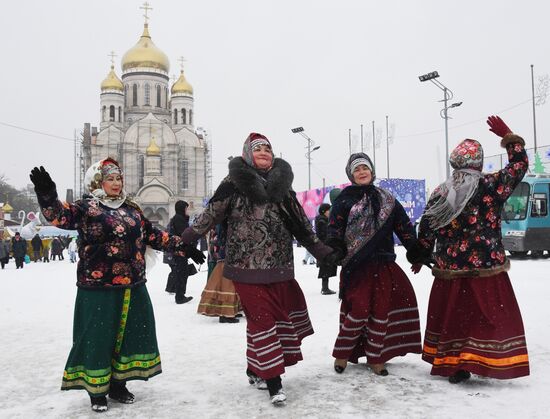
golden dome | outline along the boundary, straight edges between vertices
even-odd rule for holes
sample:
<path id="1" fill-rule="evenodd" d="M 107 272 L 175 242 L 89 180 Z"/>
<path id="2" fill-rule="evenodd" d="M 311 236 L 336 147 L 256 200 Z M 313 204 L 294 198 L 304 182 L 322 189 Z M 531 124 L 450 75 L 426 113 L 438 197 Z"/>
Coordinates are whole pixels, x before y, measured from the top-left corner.
<path id="1" fill-rule="evenodd" d="M 153 136 L 150 141 L 150 143 L 146 150 L 146 155 L 149 156 L 160 156 L 160 149 L 156 143 L 155 139 Z"/>
<path id="2" fill-rule="evenodd" d="M 137 44 L 125 53 L 122 59 L 122 70 L 124 71 L 131 68 L 142 67 L 159 69 L 168 72 L 169 70 L 169 62 L 168 58 L 164 52 L 157 48 L 151 39 L 148 29 L 148 24 L 145 22 L 143 33 Z"/>
<path id="3" fill-rule="evenodd" d="M 111 65 L 111 69 L 106 78 L 102 81 L 101 86 L 101 90 L 116 90 L 123 91 L 124 87 L 122 82 L 115 73 L 114 71 L 114 67 L 115 66 Z"/>
<path id="4" fill-rule="evenodd" d="M 14 208 L 8 203 L 6 202 L 3 206 L 2 208 L 3 212 L 8 213 L 9 213 L 13 212 Z"/>
<path id="5" fill-rule="evenodd" d="M 189 84 L 184 75 L 184 73 L 182 69 L 181 72 L 180 76 L 176 82 L 172 85 L 171 92 L 172 94 L 183 93 L 193 94 L 193 87 Z"/>

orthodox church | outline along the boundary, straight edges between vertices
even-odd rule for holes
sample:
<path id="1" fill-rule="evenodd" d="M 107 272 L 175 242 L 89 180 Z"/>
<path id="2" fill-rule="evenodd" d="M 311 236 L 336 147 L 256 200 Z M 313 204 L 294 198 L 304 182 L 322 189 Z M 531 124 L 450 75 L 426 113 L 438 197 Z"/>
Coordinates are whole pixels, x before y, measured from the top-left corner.
<path id="1" fill-rule="evenodd" d="M 149 31 L 146 3 L 143 33 L 137 43 L 124 54 L 121 61 L 122 74 L 120 78 L 115 71 L 113 56 L 111 68 L 106 77 L 101 83 L 99 132 L 94 126 L 90 131 L 90 124 L 85 124 L 81 152 L 83 167 L 88 167 L 94 162 L 110 156 L 118 160 L 124 171 L 125 189 L 140 205 L 147 219 L 166 227 L 170 218 L 174 214 L 174 203 L 180 199 L 189 202 L 191 214 L 197 212 L 202 208 L 203 200 L 210 195 L 210 153 L 207 133 L 203 130 L 194 128 L 194 94 L 192 85 L 186 80 L 182 66 L 180 76 L 171 84 L 169 76 L 170 63 L 165 53 L 154 44 Z"/>

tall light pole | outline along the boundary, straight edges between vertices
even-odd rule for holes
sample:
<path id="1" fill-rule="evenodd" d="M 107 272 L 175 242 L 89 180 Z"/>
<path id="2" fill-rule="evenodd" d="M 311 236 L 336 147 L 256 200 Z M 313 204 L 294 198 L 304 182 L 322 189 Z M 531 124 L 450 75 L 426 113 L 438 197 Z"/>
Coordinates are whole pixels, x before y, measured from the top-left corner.
<path id="1" fill-rule="evenodd" d="M 534 141 L 534 149 L 536 155 L 537 149 L 537 141 L 536 126 L 536 122 L 535 101 L 534 80 L 534 66 L 535 65 L 531 64 L 531 76 L 532 98 L 532 107 L 533 119 Z"/>
<path id="2" fill-rule="evenodd" d="M 308 141 L 307 148 L 307 152 L 305 155 L 308 161 L 308 190 L 312 189 L 311 188 L 311 153 L 321 148 L 320 146 L 316 146 L 312 148 L 315 144 L 313 140 L 305 133 L 303 127 L 297 127 L 290 130 L 294 133 L 298 133 Z"/>
<path id="3" fill-rule="evenodd" d="M 386 140 L 387 168 L 387 177 L 389 180 L 390 176 L 390 170 L 389 151 L 389 136 L 388 119 L 388 115 L 385 116 L 386 124 Z"/>
<path id="4" fill-rule="evenodd" d="M 444 103 L 444 107 L 440 113 L 445 122 L 445 154 L 446 176 L 448 179 L 450 176 L 449 156 L 448 139 L 448 109 L 459 106 L 463 103 L 462 102 L 454 103 L 450 106 L 448 106 L 448 102 L 453 98 L 453 94 L 451 90 L 441 83 L 441 82 L 435 79 L 439 77 L 438 71 L 435 71 L 419 76 L 419 80 L 422 82 L 426 81 L 430 81 L 436 86 L 443 91 L 444 95 L 442 102 Z"/>

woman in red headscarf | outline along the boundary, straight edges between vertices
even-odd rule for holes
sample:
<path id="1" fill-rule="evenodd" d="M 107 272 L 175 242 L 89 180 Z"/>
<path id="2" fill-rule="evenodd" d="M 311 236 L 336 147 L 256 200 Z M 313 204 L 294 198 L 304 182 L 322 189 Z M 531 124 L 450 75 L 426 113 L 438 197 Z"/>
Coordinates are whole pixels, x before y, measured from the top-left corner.
<path id="1" fill-rule="evenodd" d="M 522 318 L 507 272 L 510 267 L 501 239 L 501 212 L 505 202 L 522 179 L 529 167 L 523 139 L 513 133 L 499 117 L 491 116 L 487 121 L 492 132 L 501 137 L 501 145 L 508 152 L 508 164 L 497 173 L 483 174 L 483 150 L 479 142 L 469 139 L 462 141 L 451 154 L 450 162 L 454 170 L 451 177 L 435 189 L 422 216 L 419 233 L 420 246 L 406 253 L 410 263 L 417 263 L 429 259 L 435 244 L 435 267 L 431 270 L 435 277 L 430 296 L 422 358 L 433 366 L 430 374 L 448 377 L 452 384 L 469 379 L 472 373 L 487 377 L 507 379 L 529 375 L 529 365 Z"/>
<path id="2" fill-rule="evenodd" d="M 286 399 L 280 377 L 287 367 L 303 359 L 300 347 L 303 338 L 313 333 L 303 293 L 294 277 L 293 254 L 293 236 L 319 259 L 334 262 L 344 255 L 320 242 L 313 232 L 310 224 L 292 189 L 293 174 L 290 165 L 280 158 L 274 158 L 269 140 L 261 134 L 253 133 L 245 140 L 242 157 L 233 158 L 229 164 L 229 174 L 221 183 L 204 211 L 195 220 L 193 225 L 182 235 L 187 244 L 193 242 L 219 224 L 223 224 L 226 234 L 223 276 L 233 281 L 247 319 L 247 373 L 250 384 L 255 384 L 258 388 L 269 389 L 272 404 L 282 404 Z"/>
<path id="3" fill-rule="evenodd" d="M 108 158 L 93 164 L 86 173 L 85 182 L 88 194 L 72 204 L 62 203 L 58 198 L 55 184 L 44 167 L 33 169 L 30 174 L 44 217 L 56 227 L 78 231 L 77 295 L 75 305 L 73 329 L 73 344 L 65 368 L 61 390 L 84 389 L 89 393 L 93 411 L 107 411 L 107 395 L 118 402 L 128 404 L 134 402 L 134 395 L 125 387 L 128 380 L 146 380 L 162 372 L 156 337 L 153 309 L 146 286 L 145 256 L 146 244 L 157 250 L 171 251 L 178 255 L 200 258 L 191 248 L 187 249 L 180 238 L 158 230 L 144 216 L 139 206 L 125 195 L 122 169 L 115 160 Z"/>

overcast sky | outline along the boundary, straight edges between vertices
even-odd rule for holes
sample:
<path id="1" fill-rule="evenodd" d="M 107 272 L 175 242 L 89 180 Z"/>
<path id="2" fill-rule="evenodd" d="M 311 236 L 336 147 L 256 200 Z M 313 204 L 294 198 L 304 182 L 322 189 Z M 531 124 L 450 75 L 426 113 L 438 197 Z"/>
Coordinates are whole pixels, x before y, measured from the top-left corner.
<path id="1" fill-rule="evenodd" d="M 449 148 L 464 138 L 476 138 L 484 145 L 486 155 L 499 153 L 498 139 L 486 129 L 485 118 L 497 112 L 517 134 L 523 135 L 529 147 L 533 145 L 530 64 L 534 64 L 536 85 L 538 77 L 550 72 L 549 35 L 549 3 L 541 1 L 473 1 L 261 0 L 185 0 L 181 1 L 151 0 L 150 31 L 154 43 L 167 54 L 171 62 L 170 75 L 179 73 L 178 56 L 186 57 L 185 74 L 195 91 L 195 123 L 211 131 L 213 142 L 213 188 L 227 173 L 227 156 L 240 154 L 242 143 L 250 131 L 262 132 L 271 139 L 275 153 L 290 161 L 295 173 L 294 190 L 307 189 L 306 141 L 289 130 L 300 125 L 321 148 L 313 153 L 312 187 L 320 187 L 324 176 L 327 185 L 346 181 L 344 168 L 348 155 L 348 129 L 352 129 L 357 143 L 361 123 L 365 126 L 365 142 L 374 120 L 384 139 L 375 153 L 378 177 L 386 177 L 385 115 L 395 127 L 395 138 L 390 148 L 390 176 L 426 179 L 430 189 L 444 177 L 444 123 L 439 114 L 443 93 L 429 82 L 420 83 L 417 76 L 437 69 L 441 81 L 455 93 L 454 101 L 463 101 L 462 106 L 450 111 Z M 71 139 L 86 121 L 99 126 L 99 85 L 109 70 L 111 49 L 118 53 L 116 71 L 121 77 L 120 57 L 139 40 L 143 25 L 141 0 L 112 1 L 26 0 L 3 3 L 0 18 L 2 41 L 0 112 L 0 172 L 19 188 L 28 184 L 28 173 L 34 165 L 44 165 L 62 190 L 73 185 L 73 146 L 71 142 L 8 127 L 14 125 Z M 549 104 L 537 107 L 537 144 L 550 144 Z"/>

